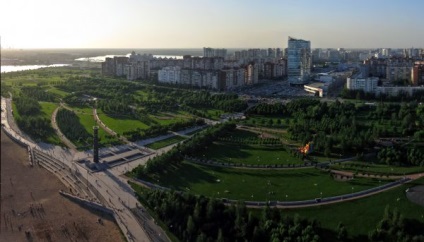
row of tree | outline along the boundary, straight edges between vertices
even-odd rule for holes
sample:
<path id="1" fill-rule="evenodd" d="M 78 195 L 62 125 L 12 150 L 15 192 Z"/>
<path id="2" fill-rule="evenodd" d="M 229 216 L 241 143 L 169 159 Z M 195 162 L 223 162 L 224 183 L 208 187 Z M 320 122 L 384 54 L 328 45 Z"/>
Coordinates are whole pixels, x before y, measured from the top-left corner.
<path id="1" fill-rule="evenodd" d="M 17 110 L 20 115 L 25 116 L 35 116 L 41 113 L 41 107 L 37 100 L 31 97 L 23 95 L 16 97 L 14 97 L 14 102 Z"/>
<path id="2" fill-rule="evenodd" d="M 389 206 L 386 206 L 382 220 L 380 220 L 375 229 L 369 233 L 369 237 L 370 241 L 413 241 L 424 241 L 424 236 L 423 223 L 418 221 L 407 220 L 395 209 L 392 211 Z"/>
<path id="3" fill-rule="evenodd" d="M 377 95 L 373 93 L 365 92 L 362 90 L 350 90 L 346 88 L 341 92 L 341 97 L 348 99 L 367 100 L 393 101 L 416 101 L 420 102 L 424 101 L 424 91 L 415 91 L 412 95 L 408 95 L 410 94 L 406 92 L 399 92 L 398 95 L 394 96 L 393 95 L 383 94 Z"/>
<path id="4" fill-rule="evenodd" d="M 173 165 L 179 165 L 186 155 L 189 156 L 193 156 L 197 151 L 202 149 L 213 142 L 213 141 L 236 128 L 235 123 L 226 123 L 213 126 L 203 131 L 194 135 L 191 139 L 187 140 L 180 144 L 179 144 L 169 151 L 159 156 L 157 156 L 152 159 L 148 160 L 145 166 L 140 166 L 136 167 L 133 171 L 136 176 L 140 178 L 147 174 L 158 173 L 162 173 L 169 167 Z"/>
<path id="5" fill-rule="evenodd" d="M 166 125 L 155 124 L 150 126 L 148 129 L 143 129 L 145 130 L 138 128 L 136 129 L 131 131 L 127 131 L 122 134 L 127 137 L 130 141 L 135 141 L 151 137 L 162 135 L 168 133 L 168 131 L 177 131 L 186 128 L 199 125 L 204 125 L 204 120 L 202 119 L 189 119 L 191 120 L 186 120 L 173 123 Z"/>
<path id="6" fill-rule="evenodd" d="M 424 151 L 422 148 L 415 146 L 408 147 L 396 146 L 391 147 L 385 147 L 381 149 L 378 153 L 378 158 L 380 162 L 385 163 L 389 165 L 409 165 L 424 166 Z"/>
<path id="7" fill-rule="evenodd" d="M 66 109 L 59 109 L 57 113 L 56 120 L 58 126 L 63 134 L 74 143 L 83 144 L 92 143 L 92 137 L 90 133 L 88 133 L 84 126 L 80 123 L 79 118 L 74 112 Z"/>
<path id="8" fill-rule="evenodd" d="M 50 92 L 49 92 L 42 88 L 38 86 L 25 86 L 21 88 L 22 96 L 25 96 L 30 97 L 36 100 L 41 101 L 50 102 L 54 102 L 56 98 L 56 96 Z"/>
<path id="9" fill-rule="evenodd" d="M 236 205 L 226 206 L 222 201 L 201 196 L 195 196 L 187 193 L 169 192 L 154 190 L 146 190 L 139 198 L 147 204 L 149 208 L 153 210 L 165 224 L 170 231 L 182 241 L 191 241 L 208 242 L 217 241 L 221 242 L 228 241 L 293 241 L 320 241 L 320 236 L 321 230 L 318 224 L 314 221 L 309 221 L 296 216 L 295 218 L 284 216 L 284 212 L 277 209 L 272 209 L 266 206 L 261 214 L 257 215 L 251 211 L 247 210 L 243 202 L 241 202 Z"/>

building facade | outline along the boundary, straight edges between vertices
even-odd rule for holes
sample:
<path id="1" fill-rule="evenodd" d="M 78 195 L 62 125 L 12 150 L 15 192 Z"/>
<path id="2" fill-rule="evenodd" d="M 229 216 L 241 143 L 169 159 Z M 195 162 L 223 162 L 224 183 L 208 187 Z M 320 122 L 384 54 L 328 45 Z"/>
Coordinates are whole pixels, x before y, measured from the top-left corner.
<path id="1" fill-rule="evenodd" d="M 347 83 L 346 85 L 347 89 L 352 90 L 362 90 L 365 92 L 374 93 L 377 87 L 379 78 L 375 77 L 369 77 L 365 78 L 360 75 L 357 76 L 347 77 Z"/>
<path id="2" fill-rule="evenodd" d="M 412 66 L 411 75 L 411 81 L 414 86 L 417 86 L 424 85 L 424 61 L 417 61 L 416 63 L 415 61 L 413 68 Z"/>
<path id="3" fill-rule="evenodd" d="M 308 82 L 310 77 L 312 64 L 311 51 L 311 46 L 310 41 L 289 37 L 288 41 L 287 60 L 287 68 L 288 80 L 291 85 L 295 85 L 304 84 Z"/>
<path id="4" fill-rule="evenodd" d="M 181 71 L 181 67 L 177 66 L 172 66 L 168 67 L 165 67 L 158 71 L 158 81 L 163 83 L 178 84 L 180 83 Z"/>

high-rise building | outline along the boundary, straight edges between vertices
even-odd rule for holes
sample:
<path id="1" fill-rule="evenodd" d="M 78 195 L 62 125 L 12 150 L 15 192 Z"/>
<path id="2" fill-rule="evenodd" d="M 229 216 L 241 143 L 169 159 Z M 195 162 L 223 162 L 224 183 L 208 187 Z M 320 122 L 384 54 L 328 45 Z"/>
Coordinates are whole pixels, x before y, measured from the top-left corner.
<path id="1" fill-rule="evenodd" d="M 220 49 L 216 49 L 208 47 L 204 47 L 203 49 L 204 55 L 203 53 L 203 57 L 221 57 L 225 58 L 227 55 L 227 49 L 222 48 Z"/>
<path id="2" fill-rule="evenodd" d="M 290 84 L 296 85 L 303 84 L 307 83 L 310 77 L 311 69 L 311 48 L 310 41 L 288 37 L 288 53 L 287 57 L 288 61 L 287 65 L 288 71 L 288 80 Z"/>
<path id="3" fill-rule="evenodd" d="M 214 55 L 214 49 L 209 47 L 204 47 L 203 50 L 203 57 L 213 57 Z"/>

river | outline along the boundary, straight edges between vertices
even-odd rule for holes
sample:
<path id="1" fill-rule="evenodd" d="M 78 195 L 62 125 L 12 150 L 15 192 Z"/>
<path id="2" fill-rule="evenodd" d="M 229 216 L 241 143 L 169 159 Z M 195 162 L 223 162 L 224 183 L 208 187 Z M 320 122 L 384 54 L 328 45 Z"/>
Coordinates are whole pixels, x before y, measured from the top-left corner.
<path id="1" fill-rule="evenodd" d="M 19 71 L 32 70 L 44 68 L 54 67 L 58 67 L 71 66 L 68 64 L 53 64 L 51 65 L 18 65 L 12 66 L 14 65 L 9 65 L 1 66 L 1 73 L 15 72 Z"/>

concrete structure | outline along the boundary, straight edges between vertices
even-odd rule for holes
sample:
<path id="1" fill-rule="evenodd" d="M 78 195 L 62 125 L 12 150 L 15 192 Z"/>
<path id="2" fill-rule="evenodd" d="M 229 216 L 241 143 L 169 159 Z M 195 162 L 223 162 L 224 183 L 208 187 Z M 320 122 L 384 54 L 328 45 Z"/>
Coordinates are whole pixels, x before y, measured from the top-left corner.
<path id="1" fill-rule="evenodd" d="M 352 90 L 362 90 L 365 92 L 374 93 L 377 87 L 378 81 L 379 79 L 376 77 L 369 77 L 365 78 L 360 74 L 355 76 L 349 77 L 347 79 L 347 89 Z"/>
<path id="2" fill-rule="evenodd" d="M 409 58 L 392 58 L 388 60 L 387 64 L 386 73 L 386 77 L 387 81 L 392 82 L 404 80 L 411 81 L 411 72 L 412 68 L 414 65 L 414 60 Z"/>
<path id="3" fill-rule="evenodd" d="M 203 50 L 203 57 L 219 57 L 226 58 L 227 54 L 227 49 L 216 49 L 208 47 L 204 47 Z"/>
<path id="4" fill-rule="evenodd" d="M 148 79 L 150 76 L 150 70 L 149 61 L 138 61 L 134 62 L 131 62 L 125 66 L 126 70 L 125 72 L 127 77 L 127 80 L 146 79 Z"/>
<path id="5" fill-rule="evenodd" d="M 259 74 L 257 66 L 253 63 L 252 63 L 246 66 L 246 72 L 245 83 L 248 85 L 257 84 L 259 79 L 258 78 L 258 74 Z"/>
<path id="6" fill-rule="evenodd" d="M 424 61 L 417 61 L 416 63 L 415 61 L 413 68 L 412 66 L 411 75 L 411 81 L 414 86 L 424 85 Z"/>
<path id="7" fill-rule="evenodd" d="M 304 85 L 304 90 L 308 92 L 318 96 L 320 97 L 324 97 L 326 94 L 326 83 L 316 82 L 317 83 L 312 83 Z"/>
<path id="8" fill-rule="evenodd" d="M 99 127 L 97 126 L 93 126 L 93 161 L 94 163 L 98 163 L 99 161 L 99 153 L 98 136 L 98 131 Z"/>
<path id="9" fill-rule="evenodd" d="M 310 41 L 302 40 L 289 37 L 288 42 L 288 55 L 287 57 L 288 61 L 287 65 L 288 79 L 289 83 L 294 85 L 303 84 L 309 81 L 311 70 L 312 63 L 311 52 L 311 46 Z"/>
<path id="10" fill-rule="evenodd" d="M 158 71 L 158 81 L 164 83 L 179 84 L 181 80 L 181 67 L 177 66 L 171 66 L 169 67 L 165 67 Z"/>

